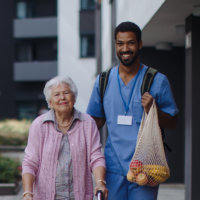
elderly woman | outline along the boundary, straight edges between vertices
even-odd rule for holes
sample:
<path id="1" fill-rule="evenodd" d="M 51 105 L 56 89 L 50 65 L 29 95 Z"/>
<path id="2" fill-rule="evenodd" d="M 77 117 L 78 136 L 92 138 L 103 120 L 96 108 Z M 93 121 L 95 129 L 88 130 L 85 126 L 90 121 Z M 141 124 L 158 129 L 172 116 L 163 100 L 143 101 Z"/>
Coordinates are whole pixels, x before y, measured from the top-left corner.
<path id="1" fill-rule="evenodd" d="M 101 152 L 100 138 L 98 130 L 95 123 L 91 117 L 76 110 L 74 107 L 77 95 L 77 89 L 73 81 L 68 77 L 61 77 L 57 76 L 46 83 L 44 90 L 44 94 L 50 110 L 46 113 L 36 118 L 32 124 L 29 133 L 28 143 L 25 151 L 25 155 L 22 166 L 23 168 L 22 175 L 23 187 L 24 191 L 23 196 L 23 200 L 93 200 L 93 184 L 91 171 L 93 172 L 94 178 L 96 184 L 95 193 L 99 190 L 101 190 L 106 200 L 107 198 L 107 192 L 105 178 L 105 162 L 103 154 Z"/>

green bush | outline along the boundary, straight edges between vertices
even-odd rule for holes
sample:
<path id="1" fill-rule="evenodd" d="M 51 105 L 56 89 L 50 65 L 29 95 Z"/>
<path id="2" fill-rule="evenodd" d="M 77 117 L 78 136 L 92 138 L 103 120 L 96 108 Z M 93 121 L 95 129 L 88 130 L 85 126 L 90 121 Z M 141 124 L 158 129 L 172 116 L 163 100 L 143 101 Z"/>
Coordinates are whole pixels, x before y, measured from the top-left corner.
<path id="1" fill-rule="evenodd" d="M 11 137 L 4 137 L 0 135 L 0 145 L 6 145 L 17 146 L 26 145 L 27 141 L 27 137 L 25 135 L 24 138 L 19 138 L 15 137 L 9 138 Z"/>
<path id="2" fill-rule="evenodd" d="M 27 141 L 29 128 L 31 124 L 31 122 L 30 120 L 22 119 L 24 120 L 11 119 L 8 119 L 0 121 L 0 145 L 26 145 Z"/>
<path id="3" fill-rule="evenodd" d="M 18 182 L 21 178 L 21 168 L 19 160 L 12 159 L 7 157 L 4 157 L 0 156 L 0 183 L 14 183 Z"/>

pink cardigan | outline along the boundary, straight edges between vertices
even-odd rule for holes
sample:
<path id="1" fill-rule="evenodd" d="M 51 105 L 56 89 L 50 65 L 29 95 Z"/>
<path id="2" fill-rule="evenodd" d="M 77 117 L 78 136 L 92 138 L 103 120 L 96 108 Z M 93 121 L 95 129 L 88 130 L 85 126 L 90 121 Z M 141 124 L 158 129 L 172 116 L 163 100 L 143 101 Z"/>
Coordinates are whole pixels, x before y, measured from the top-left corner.
<path id="1" fill-rule="evenodd" d="M 36 118 L 33 122 L 30 129 L 29 134 L 28 142 L 27 146 L 25 150 L 25 155 L 22 166 L 23 168 L 22 174 L 29 173 L 35 176 L 35 181 L 33 190 L 34 196 L 34 200 L 54 200 L 55 192 L 55 185 L 56 171 L 59 149 L 62 137 L 62 133 L 56 131 L 52 122 L 44 122 L 43 119 L 45 114 Z M 73 186 L 75 198 L 77 200 L 93 200 L 93 187 L 91 171 L 98 166 L 105 166 L 105 162 L 103 154 L 101 152 L 100 138 L 98 130 L 95 122 L 89 115 L 85 114 L 81 114 L 84 120 L 78 120 L 73 128 L 68 132 L 68 136 L 72 158 L 73 172 Z"/>

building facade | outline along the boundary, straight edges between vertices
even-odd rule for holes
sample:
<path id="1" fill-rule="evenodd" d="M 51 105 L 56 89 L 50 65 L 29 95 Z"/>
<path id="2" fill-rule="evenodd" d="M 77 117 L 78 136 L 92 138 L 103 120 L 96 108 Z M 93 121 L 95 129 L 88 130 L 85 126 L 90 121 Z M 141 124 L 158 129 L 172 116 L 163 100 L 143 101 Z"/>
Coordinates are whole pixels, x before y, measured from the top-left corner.
<path id="1" fill-rule="evenodd" d="M 75 106 L 80 110 L 84 112 L 86 109 L 96 76 L 98 71 L 97 67 L 103 70 L 113 65 L 117 61 L 114 50 L 113 30 L 116 25 L 123 21 L 134 21 L 141 27 L 143 34 L 143 48 L 141 53 L 142 61 L 146 64 L 156 68 L 161 72 L 167 75 L 171 84 L 175 99 L 180 110 L 178 126 L 176 130 L 166 132 L 166 140 L 173 150 L 168 156 L 171 171 L 171 177 L 168 182 L 184 183 L 184 172 L 187 162 L 194 162 L 190 159 L 192 148 L 190 145 L 188 157 L 184 161 L 185 151 L 185 144 L 193 138 L 191 119 L 187 116 L 192 116 L 191 109 L 196 112 L 195 108 L 185 106 L 185 94 L 193 95 L 195 99 L 195 93 L 188 92 L 192 86 L 191 81 L 193 77 L 197 80 L 196 76 L 190 76 L 191 72 L 192 61 L 195 57 L 195 68 L 198 62 L 197 50 L 198 38 L 191 30 L 198 33 L 199 27 L 198 21 L 200 14 L 199 0 L 133 0 L 129 1 L 119 0 L 79 0 L 75 1 L 57 0 L 8 0 L 0 3 L 0 24 L 3 28 L 0 34 L 0 59 L 1 63 L 0 70 L 0 119 L 15 117 L 20 118 L 33 118 L 37 115 L 40 108 L 46 105 L 43 94 L 43 88 L 46 81 L 57 75 L 68 75 L 74 80 L 78 88 L 78 98 Z M 98 57 L 95 44 L 94 43 L 100 41 L 100 57 Z M 100 5 L 100 21 L 97 21 L 97 12 L 95 12 Z M 186 179 L 191 188 L 193 183 L 191 179 Z M 189 71 L 189 75 L 185 73 L 185 68 Z M 190 98 L 186 98 L 187 102 L 192 102 Z M 191 17 L 187 20 L 190 15 L 195 17 L 195 20 Z M 97 26 L 102 28 L 97 32 Z M 193 55 L 185 56 L 187 55 L 194 51 Z M 99 67 L 98 60 L 100 58 L 101 63 Z M 185 115 L 185 109 L 190 114 Z M 188 82 L 191 87 L 187 90 Z M 187 119 L 186 128 L 185 125 L 185 119 Z M 187 171 L 192 167 L 186 167 Z M 185 142 L 185 135 L 186 133 L 187 139 Z M 185 128 L 189 131 L 185 133 Z M 195 130 L 198 130 L 197 124 Z M 179 12 L 176 11 L 178 6 Z M 191 50 L 194 45 L 195 49 Z"/>

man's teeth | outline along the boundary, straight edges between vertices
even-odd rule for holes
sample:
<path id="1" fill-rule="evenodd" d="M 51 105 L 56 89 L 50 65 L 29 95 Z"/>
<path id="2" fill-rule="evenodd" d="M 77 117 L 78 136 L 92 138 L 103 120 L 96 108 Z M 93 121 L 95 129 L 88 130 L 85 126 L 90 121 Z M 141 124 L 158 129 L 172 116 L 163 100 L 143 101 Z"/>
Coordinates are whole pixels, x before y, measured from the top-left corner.
<path id="1" fill-rule="evenodd" d="M 127 54 L 129 55 L 125 54 L 127 55 L 123 55 L 123 57 L 129 57 L 131 55 Z"/>

